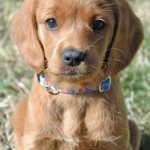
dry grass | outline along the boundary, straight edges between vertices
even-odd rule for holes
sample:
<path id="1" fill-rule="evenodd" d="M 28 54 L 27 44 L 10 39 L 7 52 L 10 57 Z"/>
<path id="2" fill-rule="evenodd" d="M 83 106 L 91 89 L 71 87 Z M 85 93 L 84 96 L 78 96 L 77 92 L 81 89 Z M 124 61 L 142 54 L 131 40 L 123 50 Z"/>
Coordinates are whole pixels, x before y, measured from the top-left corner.
<path id="1" fill-rule="evenodd" d="M 13 137 L 12 126 L 12 113 L 14 110 L 17 99 L 23 95 L 28 93 L 29 91 L 29 87 L 30 81 L 27 79 L 31 79 L 31 72 L 23 63 L 19 55 L 16 47 L 10 35 L 10 27 L 12 18 L 15 12 L 17 7 L 19 7 L 19 6 L 21 2 L 13 0 L 9 1 L 10 0 L 6 0 L 4 1 L 0 0 L 0 30 L 0 150 L 10 150 L 14 149 Z M 27 72 L 25 79 L 24 77 L 24 73 Z"/>
<path id="2" fill-rule="evenodd" d="M 17 7 L 21 4 L 22 0 L 0 0 L 0 45 L 0 150 L 14 150 L 13 138 L 12 125 L 11 119 L 12 121 L 12 114 L 14 109 L 18 98 L 29 93 L 30 82 L 31 83 L 32 74 L 31 70 L 24 65 L 18 53 L 17 49 L 15 45 L 12 41 L 10 34 L 10 23 L 15 12 Z M 130 0 L 131 4 L 133 8 L 137 14 L 141 19 L 144 25 L 145 33 L 145 39 L 142 46 L 141 50 L 132 64 L 126 70 L 121 73 L 121 76 L 123 91 L 129 112 L 129 117 L 133 119 L 138 123 L 143 134 L 143 138 L 142 143 L 141 150 L 150 150 L 150 100 L 149 102 L 150 96 L 150 58 L 150 25 L 149 27 L 150 21 L 150 14 L 149 12 L 150 4 L 149 0 L 141 1 L 143 0 Z"/>

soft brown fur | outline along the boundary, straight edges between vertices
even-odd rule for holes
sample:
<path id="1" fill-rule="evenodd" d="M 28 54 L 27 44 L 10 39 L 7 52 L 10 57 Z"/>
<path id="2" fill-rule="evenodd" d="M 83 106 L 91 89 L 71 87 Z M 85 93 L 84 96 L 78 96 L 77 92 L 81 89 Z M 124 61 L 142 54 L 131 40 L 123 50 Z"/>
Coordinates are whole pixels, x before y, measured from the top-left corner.
<path id="1" fill-rule="evenodd" d="M 93 88 L 97 87 L 100 82 L 110 75 L 112 79 L 112 85 L 110 91 L 102 93 L 98 92 L 86 94 L 73 94 L 75 95 L 62 94 L 54 95 L 49 93 L 39 84 L 35 75 L 29 97 L 20 102 L 15 113 L 14 118 L 15 143 L 18 150 L 139 150 L 140 136 L 135 123 L 131 121 L 128 122 L 126 109 L 122 95 L 120 90 L 119 81 L 117 74 L 130 63 L 141 43 L 143 38 L 143 33 L 142 26 L 139 20 L 134 14 L 126 0 L 25 0 L 21 8 L 14 18 L 12 27 L 13 35 L 22 56 L 25 62 L 32 67 L 35 73 L 44 72 L 47 81 L 61 89 L 79 89 L 83 87 L 89 87 Z M 78 67 L 71 67 L 65 66 L 61 59 L 61 55 L 65 48 L 75 48 L 86 53 L 88 58 Z M 93 18 L 102 19 L 107 25 L 100 31 L 95 34 L 89 25 Z M 45 21 L 50 18 L 55 18 L 59 25 L 57 30 L 53 31 L 47 30 L 45 26 Z M 107 50 L 112 51 L 107 64 L 104 64 L 103 62 Z M 47 69 L 44 69 L 45 57 L 47 61 Z M 77 74 L 71 76 L 67 75 L 72 71 Z"/>

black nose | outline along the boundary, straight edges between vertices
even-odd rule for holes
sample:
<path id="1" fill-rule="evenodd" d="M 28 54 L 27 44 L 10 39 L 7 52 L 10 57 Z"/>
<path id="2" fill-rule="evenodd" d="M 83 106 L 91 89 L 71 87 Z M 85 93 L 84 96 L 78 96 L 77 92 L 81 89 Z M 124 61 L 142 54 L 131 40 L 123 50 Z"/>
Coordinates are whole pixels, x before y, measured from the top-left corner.
<path id="1" fill-rule="evenodd" d="M 86 54 L 75 49 L 66 49 L 62 54 L 62 59 L 65 65 L 70 66 L 79 66 L 81 62 L 85 60 Z"/>

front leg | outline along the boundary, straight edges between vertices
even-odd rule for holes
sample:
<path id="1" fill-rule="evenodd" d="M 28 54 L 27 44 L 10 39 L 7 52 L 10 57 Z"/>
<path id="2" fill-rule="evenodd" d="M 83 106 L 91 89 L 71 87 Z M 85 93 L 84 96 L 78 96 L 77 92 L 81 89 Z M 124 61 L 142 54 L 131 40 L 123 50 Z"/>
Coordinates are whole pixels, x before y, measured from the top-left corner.
<path id="1" fill-rule="evenodd" d="M 16 149 L 19 150 L 43 150 L 41 149 L 40 148 L 38 144 L 35 139 L 36 139 L 35 135 L 29 134 L 27 135 L 25 135 L 22 137 L 20 145 L 21 149 Z"/>

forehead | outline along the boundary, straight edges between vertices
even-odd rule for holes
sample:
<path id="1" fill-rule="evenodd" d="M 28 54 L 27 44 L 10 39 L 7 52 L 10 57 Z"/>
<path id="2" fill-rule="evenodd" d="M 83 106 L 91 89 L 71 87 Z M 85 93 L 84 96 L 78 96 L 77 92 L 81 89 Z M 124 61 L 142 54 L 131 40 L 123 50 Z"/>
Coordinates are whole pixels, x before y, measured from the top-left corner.
<path id="1" fill-rule="evenodd" d="M 105 11 L 109 12 L 111 4 L 110 6 L 109 3 L 111 3 L 112 0 L 39 0 L 39 8 L 38 6 L 40 13 L 41 11 L 44 15 L 48 15 L 50 14 L 60 16 L 65 16 L 67 17 L 75 15 L 77 16 L 79 14 L 80 16 L 84 15 L 91 17 L 90 15 L 95 15 L 100 13 L 100 11 Z"/>
<path id="2" fill-rule="evenodd" d="M 105 4 L 106 2 L 106 0 L 39 0 L 39 2 L 45 5 L 48 5 L 54 7 L 58 6 L 61 7 L 66 7 L 64 6 L 68 7 L 68 6 L 72 8 L 73 7 L 80 7 L 91 6 L 95 6 L 101 4 Z"/>

